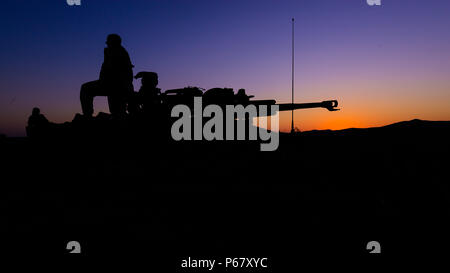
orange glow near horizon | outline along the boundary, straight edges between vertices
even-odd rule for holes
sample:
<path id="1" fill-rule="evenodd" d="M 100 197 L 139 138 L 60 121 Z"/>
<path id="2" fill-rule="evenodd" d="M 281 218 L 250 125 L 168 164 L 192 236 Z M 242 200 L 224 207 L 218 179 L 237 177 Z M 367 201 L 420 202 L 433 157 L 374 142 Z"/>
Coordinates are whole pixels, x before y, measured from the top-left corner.
<path id="1" fill-rule="evenodd" d="M 341 82 L 334 82 L 330 84 L 312 84 L 298 88 L 308 88 L 314 92 L 305 93 L 304 99 L 296 99 L 296 102 L 319 102 L 323 100 L 338 99 L 340 111 L 332 112 L 320 108 L 312 109 L 303 109 L 294 111 L 294 126 L 301 131 L 318 130 L 337 130 L 351 128 L 362 128 L 383 126 L 397 122 L 414 119 L 431 120 L 450 120 L 450 108 L 447 104 L 450 100 L 450 83 L 440 82 L 419 81 L 415 80 L 415 84 L 402 82 L 388 82 L 376 84 L 370 81 L 366 82 L 358 82 L 351 86 L 347 83 Z M 31 101 L 28 106 L 19 111 L 11 104 L 5 110 L 9 110 L 10 115 L 0 118 L 3 128 L 12 128 L 11 132 L 6 134 L 10 136 L 19 136 L 24 135 L 26 122 L 33 106 Z M 80 111 L 75 92 L 66 105 L 70 105 L 71 107 L 60 108 L 42 105 L 41 109 L 43 114 L 52 122 L 61 123 L 72 120 L 74 114 Z M 281 132 L 291 132 L 291 111 L 286 111 L 279 114 L 280 121 L 279 128 Z M 109 112 L 105 97 L 95 99 L 96 112 Z M 262 94 L 254 99 L 269 99 L 271 95 L 271 90 L 278 90 L 273 85 L 264 90 Z M 289 91 L 285 97 L 278 95 L 283 99 L 276 102 L 286 103 Z M 300 97 L 304 94 L 299 89 L 295 97 Z M 288 90 L 288 86 L 282 86 L 279 90 Z"/>
<path id="2" fill-rule="evenodd" d="M 294 126 L 302 131 L 315 130 L 337 130 L 351 128 L 363 128 L 383 126 L 397 122 L 414 119 L 431 120 L 450 120 L 450 84 L 443 82 L 422 81 L 416 80 L 408 83 L 404 82 L 389 82 L 381 83 L 363 82 L 355 83 L 352 87 L 345 83 L 331 86 L 321 84 L 319 88 L 323 94 L 323 100 L 332 99 L 338 99 L 340 111 L 330 112 L 325 109 L 304 109 L 294 111 Z M 280 112 L 280 131 L 288 133 L 291 129 L 291 111 Z M 301 100 L 301 102 L 322 101 L 311 97 Z M 333 98 L 332 94 L 339 94 Z"/>

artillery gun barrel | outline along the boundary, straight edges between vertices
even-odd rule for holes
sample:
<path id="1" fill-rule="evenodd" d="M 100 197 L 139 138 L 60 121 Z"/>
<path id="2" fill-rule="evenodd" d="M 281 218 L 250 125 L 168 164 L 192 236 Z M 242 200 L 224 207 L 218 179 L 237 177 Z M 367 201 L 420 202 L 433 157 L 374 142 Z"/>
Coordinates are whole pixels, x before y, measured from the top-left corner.
<path id="1" fill-rule="evenodd" d="M 276 104 L 276 100 L 256 100 L 254 101 L 249 101 L 247 105 L 253 105 L 257 106 L 262 105 L 268 105 L 266 106 L 277 105 L 279 108 L 278 112 L 279 111 L 288 111 L 300 109 L 323 108 L 327 109 L 329 111 L 337 111 L 341 109 L 335 108 L 339 105 L 337 100 L 331 100 L 319 102 L 305 103 L 297 103 L 291 104 L 293 103 Z M 262 116 L 260 115 L 258 113 L 258 116 Z"/>
<path id="2" fill-rule="evenodd" d="M 287 111 L 299 109 L 321 108 L 324 108 L 330 111 L 336 111 L 341 110 L 336 108 L 338 105 L 338 101 L 336 100 L 330 100 L 326 101 L 309 103 L 293 103 L 295 104 L 290 103 L 282 104 L 278 104 L 279 106 L 279 111 Z"/>

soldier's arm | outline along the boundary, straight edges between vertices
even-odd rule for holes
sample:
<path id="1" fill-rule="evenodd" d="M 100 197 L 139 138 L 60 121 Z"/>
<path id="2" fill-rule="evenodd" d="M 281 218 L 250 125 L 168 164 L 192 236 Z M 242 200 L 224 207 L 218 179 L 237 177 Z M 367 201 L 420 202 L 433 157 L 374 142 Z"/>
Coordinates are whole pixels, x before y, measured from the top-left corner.
<path id="1" fill-rule="evenodd" d="M 133 74 L 132 69 L 134 66 L 131 62 L 131 60 L 127 51 L 125 49 L 124 51 L 124 55 L 123 59 L 124 63 L 124 67 L 126 67 L 128 68 L 130 72 L 129 75 L 127 75 L 132 82 L 133 78 Z"/>
<path id="2" fill-rule="evenodd" d="M 105 65 L 106 67 L 105 63 L 107 60 L 107 48 L 105 48 L 104 51 L 104 60 L 102 64 L 99 76 L 99 80 L 104 80 L 105 76 L 105 69 L 106 71 Z"/>

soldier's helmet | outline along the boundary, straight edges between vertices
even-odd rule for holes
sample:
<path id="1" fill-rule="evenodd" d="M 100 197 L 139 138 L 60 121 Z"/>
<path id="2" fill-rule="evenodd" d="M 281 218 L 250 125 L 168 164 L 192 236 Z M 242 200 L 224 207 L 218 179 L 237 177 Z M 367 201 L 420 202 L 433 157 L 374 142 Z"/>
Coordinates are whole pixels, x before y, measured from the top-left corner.
<path id="1" fill-rule="evenodd" d="M 106 44 L 111 47 L 120 46 L 122 41 L 120 36 L 117 34 L 109 34 L 107 37 Z"/>
<path id="2" fill-rule="evenodd" d="M 154 72 L 148 72 L 144 71 L 136 74 L 135 78 L 137 79 L 141 78 L 141 80 L 142 86 L 149 87 L 156 87 L 158 84 L 158 74 Z"/>
<path id="3" fill-rule="evenodd" d="M 40 114 L 40 109 L 38 107 L 34 107 L 32 110 L 32 115 L 35 116 L 39 116 Z"/>

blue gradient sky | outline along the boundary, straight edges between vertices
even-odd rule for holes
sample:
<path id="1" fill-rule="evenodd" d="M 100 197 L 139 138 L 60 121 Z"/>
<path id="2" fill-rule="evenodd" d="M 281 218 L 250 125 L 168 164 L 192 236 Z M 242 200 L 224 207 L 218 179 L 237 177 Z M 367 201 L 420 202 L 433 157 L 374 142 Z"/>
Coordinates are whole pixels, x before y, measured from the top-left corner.
<path id="1" fill-rule="evenodd" d="M 296 102 L 319 101 L 327 99 L 338 99 L 343 107 L 340 112 L 331 113 L 321 109 L 295 111 L 296 124 L 301 130 L 375 126 L 413 118 L 437 120 L 450 120 L 450 0 L 382 0 L 382 7 L 369 7 L 364 0 L 273 0 L 236 1 L 228 0 L 132 0 L 81 0 L 82 5 L 78 7 L 68 6 L 65 0 L 2 0 L 0 15 L 0 132 L 12 136 L 24 135 L 24 126 L 33 106 L 38 106 L 51 121 L 60 122 L 71 120 L 76 112 L 80 112 L 79 99 L 79 87 L 84 82 L 96 79 L 102 62 L 105 37 L 110 33 L 119 33 L 135 67 L 134 72 L 145 70 L 158 72 L 162 90 L 193 85 L 205 88 L 220 87 L 245 88 L 258 99 L 273 98 L 280 102 L 290 102 L 291 33 L 290 18 L 296 18 Z M 107 111 L 105 98 L 95 100 L 96 110 Z M 289 130 L 289 115 L 281 115 L 281 130 Z M 139 89 L 139 83 L 135 81 L 135 89 Z"/>

